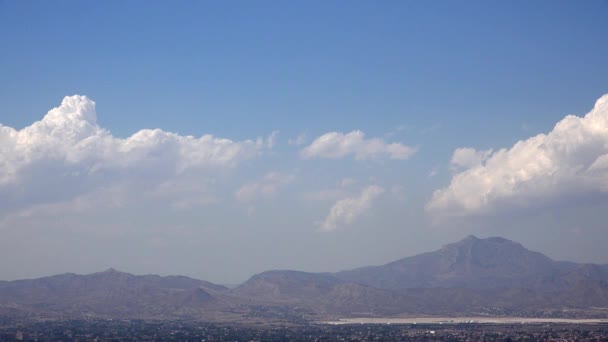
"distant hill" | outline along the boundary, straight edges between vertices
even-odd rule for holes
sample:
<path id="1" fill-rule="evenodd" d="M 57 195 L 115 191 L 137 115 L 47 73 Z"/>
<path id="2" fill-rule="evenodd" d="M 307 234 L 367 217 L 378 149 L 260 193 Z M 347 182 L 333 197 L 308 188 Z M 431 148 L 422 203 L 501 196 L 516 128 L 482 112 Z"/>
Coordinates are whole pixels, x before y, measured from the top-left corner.
<path id="1" fill-rule="evenodd" d="M 304 307 L 309 311 L 323 313 L 364 313 L 371 314 L 379 312 L 395 314 L 401 311 L 406 304 L 402 295 L 388 291 L 341 280 L 328 273 L 310 273 L 294 271 L 268 271 L 256 275 L 232 291 L 232 295 L 249 300 L 253 303 L 260 304 L 289 305 L 293 306 Z"/>
<path id="2" fill-rule="evenodd" d="M 478 314 L 555 315 L 608 315 L 608 296 L 608 265 L 583 264 L 555 261 L 537 252 L 530 251 L 518 243 L 502 238 L 495 237 L 483 239 L 471 236 L 460 241 L 444 246 L 439 250 L 401 259 L 381 266 L 371 266 L 333 273 L 311 273 L 287 270 L 267 271 L 253 276 L 246 282 L 232 289 L 201 280 L 181 276 L 133 275 L 112 269 L 87 275 L 65 274 L 36 279 L 0 282 L 0 316 L 58 318 L 96 317 L 115 318 L 186 318 L 218 321 L 241 319 L 245 321 L 259 319 L 310 319 L 333 316 L 380 316 L 409 314 L 450 315 Z"/>
<path id="3" fill-rule="evenodd" d="M 338 285 L 345 283 L 329 274 L 317 273 L 311 273 L 296 271 L 268 271 L 255 275 L 247 281 L 233 290 L 232 293 L 245 297 L 250 297 L 265 301 L 289 302 L 305 299 L 324 296 L 333 290 Z"/>
<path id="4" fill-rule="evenodd" d="M 198 314 L 206 309 L 215 309 L 221 306 L 214 294 L 227 291 L 227 288 L 204 281 L 181 276 L 170 276 L 144 275 L 138 276 L 110 269 L 105 271 L 86 275 L 79 275 L 70 273 L 36 279 L 11 281 L 0 283 L 0 312 L 5 311 L 17 312 L 27 315 L 52 316 L 60 315 L 71 316 L 136 317 L 161 317 L 166 313 L 175 316 Z"/>

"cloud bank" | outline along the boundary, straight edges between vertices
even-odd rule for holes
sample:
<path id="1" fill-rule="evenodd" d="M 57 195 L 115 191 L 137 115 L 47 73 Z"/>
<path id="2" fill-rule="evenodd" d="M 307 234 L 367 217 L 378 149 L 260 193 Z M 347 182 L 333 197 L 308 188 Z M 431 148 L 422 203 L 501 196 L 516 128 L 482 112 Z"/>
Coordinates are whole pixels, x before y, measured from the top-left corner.
<path id="1" fill-rule="evenodd" d="M 379 138 L 372 138 L 366 139 L 365 134 L 361 131 L 356 130 L 346 134 L 338 132 L 331 132 L 324 134 L 317 138 L 308 146 L 301 150 L 301 156 L 306 159 L 319 158 L 338 159 L 353 155 L 356 160 L 360 160 L 375 159 L 385 157 L 390 159 L 403 160 L 407 159 L 415 153 L 415 148 L 398 143 L 387 143 L 383 140 Z"/>
<path id="2" fill-rule="evenodd" d="M 0 125 L 0 195 L 16 206 L 29 202 L 39 203 L 68 199 L 91 190 L 119 182 L 129 182 L 162 184 L 175 177 L 204 170 L 233 167 L 244 160 L 256 157 L 261 151 L 274 143 L 274 134 L 268 139 L 237 141 L 206 135 L 200 137 L 184 136 L 158 129 L 144 129 L 127 138 L 118 138 L 98 125 L 94 102 L 85 96 L 74 95 L 64 98 L 60 106 L 51 110 L 40 120 L 20 130 Z"/>
<path id="3" fill-rule="evenodd" d="M 454 175 L 448 187 L 436 191 L 427 206 L 427 210 L 438 214 L 459 215 L 485 214 L 507 209 L 544 206 L 565 200 L 608 193 L 608 94 L 598 99 L 593 109 L 583 117 L 569 115 L 556 124 L 550 133 L 537 135 L 526 140 L 519 141 L 511 147 L 493 152 L 468 149 L 456 149 L 452 161 L 465 169 Z"/>
<path id="4" fill-rule="evenodd" d="M 323 231 L 332 231 L 352 224 L 358 218 L 370 209 L 373 203 L 379 196 L 385 192 L 384 188 L 373 185 L 367 187 L 357 196 L 350 197 L 339 200 L 334 204 L 325 220 L 321 223 L 320 228 Z"/>

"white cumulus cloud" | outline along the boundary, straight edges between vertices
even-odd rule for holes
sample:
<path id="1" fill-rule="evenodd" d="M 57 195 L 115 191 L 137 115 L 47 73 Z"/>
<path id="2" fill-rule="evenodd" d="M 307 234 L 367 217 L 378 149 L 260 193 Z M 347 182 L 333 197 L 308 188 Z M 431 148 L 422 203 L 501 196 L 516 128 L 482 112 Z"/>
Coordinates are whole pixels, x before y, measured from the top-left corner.
<path id="1" fill-rule="evenodd" d="M 98 125 L 94 102 L 85 96 L 65 96 L 60 106 L 51 110 L 40 120 L 20 130 L 0 125 L 0 195 L 15 207 L 31 204 L 66 200 L 91 190 L 124 182 L 161 184 L 173 178 L 190 173 L 198 174 L 201 170 L 232 167 L 244 160 L 255 157 L 274 143 L 274 134 L 267 139 L 236 141 L 205 135 L 200 137 L 184 136 L 158 129 L 144 129 L 126 138 L 115 137 L 107 130 Z"/>
<path id="2" fill-rule="evenodd" d="M 550 204 L 608 192 L 608 94 L 599 99 L 592 110 L 583 117 L 569 115 L 556 124 L 552 131 L 547 134 L 541 134 L 518 142 L 511 147 L 493 152 L 462 149 L 454 155 L 459 165 L 466 168 L 454 175 L 448 187 L 436 191 L 427 206 L 428 211 L 452 215 L 483 214 L 520 207 L 526 208 L 550 205 Z"/>
<path id="3" fill-rule="evenodd" d="M 331 231 L 350 225 L 358 218 L 370 209 L 373 203 L 379 196 L 385 192 L 383 188 L 375 185 L 371 185 L 362 190 L 359 195 L 345 198 L 337 201 L 331 209 L 329 214 L 321 224 L 319 228 L 323 231 Z"/>
<path id="4" fill-rule="evenodd" d="M 414 154 L 416 150 L 415 148 L 398 143 L 388 143 L 379 138 L 372 138 L 366 139 L 365 135 L 362 131 L 356 130 L 346 134 L 338 132 L 331 132 L 324 134 L 317 138 L 308 146 L 301 150 L 301 156 L 306 159 L 317 158 L 322 158 L 337 159 L 352 155 L 358 160 L 362 160 L 386 157 L 390 159 L 405 160 Z"/>

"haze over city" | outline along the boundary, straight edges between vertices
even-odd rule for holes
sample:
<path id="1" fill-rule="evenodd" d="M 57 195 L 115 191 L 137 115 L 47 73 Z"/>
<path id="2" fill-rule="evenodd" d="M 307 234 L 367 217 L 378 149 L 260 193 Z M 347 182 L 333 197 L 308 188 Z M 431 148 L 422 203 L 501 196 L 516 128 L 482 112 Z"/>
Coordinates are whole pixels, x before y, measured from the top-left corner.
<path id="1" fill-rule="evenodd" d="M 31 278 L 68 272 L 91 273 L 111 268 L 136 274 L 185 275 L 222 284 L 237 284 L 262 271 L 274 269 L 331 272 L 384 263 L 436 249 L 472 234 L 479 237 L 502 236 L 558 260 L 607 264 L 608 162 L 608 20 L 608 2 L 598 1 L 341 2 L 335 1 L 274 3 L 268 2 L 48 2 L 0 1 L 0 275 L 0 280 Z"/>

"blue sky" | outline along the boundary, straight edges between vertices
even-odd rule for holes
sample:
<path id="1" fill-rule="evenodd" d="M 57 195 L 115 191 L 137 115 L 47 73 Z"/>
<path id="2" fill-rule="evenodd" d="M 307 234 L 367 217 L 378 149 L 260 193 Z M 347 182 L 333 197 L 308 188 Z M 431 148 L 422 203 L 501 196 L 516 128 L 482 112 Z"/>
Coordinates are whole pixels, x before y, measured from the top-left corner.
<path id="1" fill-rule="evenodd" d="M 138 273 L 183 273 L 215 281 L 237 282 L 258 271 L 275 267 L 330 270 L 382 262 L 434 248 L 468 234 L 507 236 L 555 257 L 608 263 L 602 244 L 608 241 L 599 208 L 605 206 L 603 184 L 594 173 L 583 178 L 556 178 L 548 185 L 526 181 L 505 192 L 500 184 L 487 190 L 498 199 L 474 208 L 449 196 L 451 180 L 481 164 L 491 177 L 516 177 L 521 170 L 539 170 L 528 158 L 503 176 L 491 173 L 492 153 L 551 130 L 568 114 L 585 115 L 608 89 L 607 1 L 539 1 L 420 1 L 216 2 L 180 1 L 176 3 L 133 1 L 80 2 L 0 1 L 0 124 L 18 131 L 39 121 L 66 96 L 81 94 L 96 102 L 96 126 L 108 130 L 114 139 L 127 139 L 144 128 L 198 137 L 207 134 L 231 140 L 240 151 L 223 169 L 208 171 L 204 162 L 173 155 L 150 136 L 145 142 L 151 156 L 120 155 L 120 168 L 94 150 L 73 152 L 64 146 L 49 145 L 44 157 L 27 155 L 32 164 L 16 163 L 23 151 L 4 141 L 2 173 L 18 172 L 0 190 L 4 197 L 0 230 L 16 249 L 38 240 L 40 251 L 27 252 L 20 267 L 0 263 L 0 279 L 69 271 L 89 272 L 109 265 Z M 175 184 L 171 199 L 123 198 L 107 189 L 166 189 L 168 183 Z M 337 151 L 318 145 L 307 159 L 303 153 L 316 139 L 331 132 L 343 134 L 332 139 L 357 140 L 356 148 Z M 553 171 L 533 176 L 539 179 L 579 165 L 577 159 L 557 148 L 547 153 Z M 434 191 L 447 189 L 443 198 L 464 213 L 456 219 L 438 219 L 446 210 L 428 210 Z M 563 143 L 587 157 L 582 165 L 588 168 L 601 157 L 604 147 L 578 146 L 575 138 Z M 320 229 L 341 204 L 360 213 L 350 222 L 343 217 L 330 233 Z M 185 198 L 197 198 L 197 205 L 177 214 L 167 208 Z M 216 147 L 175 140 L 176 147 L 195 150 Z M 77 212 L 77 207 L 94 197 L 108 200 Z M 406 156 L 389 149 L 391 143 L 416 151 Z M 100 178 L 85 175 L 77 166 L 89 171 L 100 166 L 104 171 Z M 214 260 L 216 266 L 197 267 L 184 261 Z M 89 102 L 83 100 L 60 110 L 63 115 Z M 565 131 L 585 136 L 590 130 L 573 127 Z M 56 256 L 41 264 L 34 261 L 46 254 Z M 261 137 L 262 143 L 255 146 L 241 143 Z M 480 191 L 472 180 L 466 194 Z M 595 131 L 588 141 L 598 141 L 603 135 Z M 530 199 L 526 189 L 545 195 Z M 124 153 L 124 149 L 104 149 L 105 153 Z M 107 256 L 107 246 L 113 246 L 116 256 Z M 589 187 L 580 194 L 567 189 Z M 511 202 L 525 203 L 514 209 Z"/>

